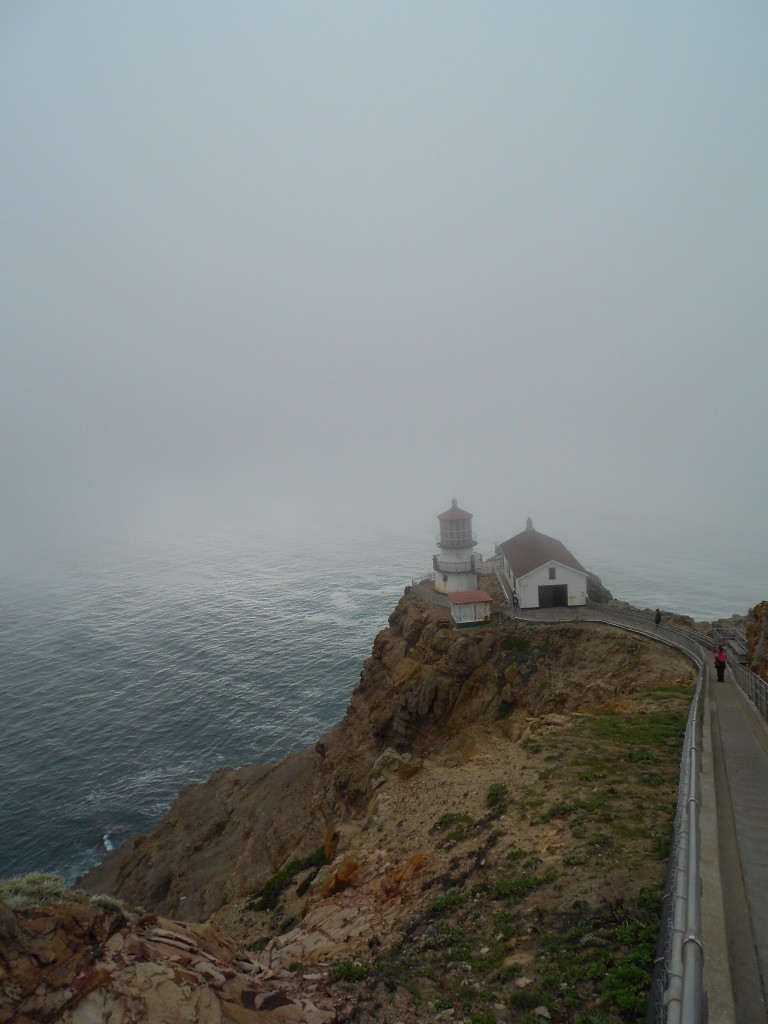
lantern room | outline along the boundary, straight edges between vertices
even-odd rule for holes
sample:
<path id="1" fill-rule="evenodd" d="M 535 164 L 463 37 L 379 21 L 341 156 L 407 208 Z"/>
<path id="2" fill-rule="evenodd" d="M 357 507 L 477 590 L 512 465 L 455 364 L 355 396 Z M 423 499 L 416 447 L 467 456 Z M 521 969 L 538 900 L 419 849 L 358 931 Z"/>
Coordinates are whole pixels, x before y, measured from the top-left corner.
<path id="1" fill-rule="evenodd" d="M 472 514 L 458 507 L 457 499 L 453 498 L 450 509 L 438 515 L 441 530 L 436 543 L 441 552 L 433 557 L 433 566 L 435 573 L 435 591 L 446 594 L 464 591 L 474 591 L 477 587 L 476 555 L 472 552 L 477 542 L 472 532 Z"/>

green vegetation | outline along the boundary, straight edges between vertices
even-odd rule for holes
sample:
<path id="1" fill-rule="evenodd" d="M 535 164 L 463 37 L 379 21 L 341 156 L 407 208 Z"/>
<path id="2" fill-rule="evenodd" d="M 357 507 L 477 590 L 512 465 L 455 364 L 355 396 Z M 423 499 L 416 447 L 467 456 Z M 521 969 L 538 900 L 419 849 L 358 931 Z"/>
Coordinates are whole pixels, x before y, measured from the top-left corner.
<path id="1" fill-rule="evenodd" d="M 465 892 L 450 891 L 433 899 L 428 908 L 432 914 L 442 914 L 448 911 L 457 909 L 462 906 L 468 899 L 469 893 Z"/>
<path id="2" fill-rule="evenodd" d="M 510 652 L 521 658 L 526 658 L 534 651 L 531 642 L 524 637 L 516 633 L 508 633 L 501 642 L 501 649 L 505 652 Z"/>
<path id="3" fill-rule="evenodd" d="M 508 786 L 501 784 L 492 784 L 489 789 L 486 798 L 486 806 L 494 817 L 501 816 L 507 809 L 507 802 Z"/>
<path id="4" fill-rule="evenodd" d="M 137 913 L 123 902 L 113 897 L 101 894 L 91 895 L 79 890 L 68 889 L 62 878 L 54 874 L 35 872 L 0 880 L 0 901 L 15 909 L 33 906 L 60 906 L 76 901 L 84 901 L 102 910 L 108 914 L 121 914 L 128 920 L 134 919 Z"/>
<path id="5" fill-rule="evenodd" d="M 539 877 L 525 873 L 513 879 L 503 879 L 497 883 L 492 892 L 493 898 L 500 898 L 511 904 L 517 903 L 534 890 L 555 880 L 556 876 L 553 871 Z"/>
<path id="6" fill-rule="evenodd" d="M 296 875 L 310 868 L 318 869 L 327 863 L 324 846 L 320 848 L 307 857 L 293 861 L 266 881 L 260 890 L 255 891 L 251 897 L 253 902 L 249 905 L 249 909 L 260 910 L 274 909 L 277 905 L 280 894 L 289 886 Z"/>
<path id="7" fill-rule="evenodd" d="M 541 742 L 528 738 L 522 740 L 522 746 L 531 753 L 537 754 L 541 752 L 542 748 Z"/>
<path id="8" fill-rule="evenodd" d="M 576 810 L 577 804 L 569 802 L 560 802 L 550 806 L 541 816 L 539 820 L 543 823 L 550 821 L 554 818 L 561 817 L 566 817 L 570 815 Z"/>
<path id="9" fill-rule="evenodd" d="M 447 833 L 445 837 L 448 841 L 458 842 L 467 838 L 474 824 L 474 820 L 469 814 L 463 813 L 445 813 L 433 827 L 432 831 L 442 831 Z"/>
<path id="10" fill-rule="evenodd" d="M 346 960 L 332 966 L 328 974 L 329 981 L 333 983 L 341 981 L 348 982 L 357 982 L 363 980 L 368 976 L 370 969 L 368 965 L 360 961 Z"/>
<path id="11" fill-rule="evenodd" d="M 638 715 L 620 714 L 615 711 L 598 716 L 585 717 L 585 723 L 599 740 L 608 741 L 619 744 L 626 749 L 628 759 L 639 749 L 651 751 L 663 749 L 680 749 L 684 736 L 687 717 L 678 713 L 654 713 L 644 712 Z"/>
<path id="12" fill-rule="evenodd" d="M 103 894 L 99 894 L 89 897 L 88 901 L 92 904 L 108 914 L 114 914 L 118 913 L 122 914 L 128 918 L 132 917 L 134 912 L 122 901 L 114 897 Z"/>
<path id="13" fill-rule="evenodd" d="M 652 848 L 654 857 L 658 860 L 666 862 L 670 854 L 672 838 L 671 834 L 653 835 Z"/>
<path id="14" fill-rule="evenodd" d="M 0 900 L 12 907 L 17 908 L 36 905 L 47 906 L 63 905 L 76 899 L 76 894 L 67 888 L 63 880 L 58 875 L 42 873 L 30 873 L 0 881 Z"/>

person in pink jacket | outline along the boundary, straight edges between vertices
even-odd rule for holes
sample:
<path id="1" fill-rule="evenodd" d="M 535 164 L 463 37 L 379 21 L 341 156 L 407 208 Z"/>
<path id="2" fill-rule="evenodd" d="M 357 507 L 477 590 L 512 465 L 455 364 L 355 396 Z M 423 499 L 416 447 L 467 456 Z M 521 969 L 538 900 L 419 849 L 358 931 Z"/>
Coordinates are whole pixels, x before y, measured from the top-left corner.
<path id="1" fill-rule="evenodd" d="M 714 662 L 717 674 L 717 681 L 722 682 L 724 681 L 724 675 L 727 659 L 726 653 L 722 645 L 718 645 L 714 655 Z"/>

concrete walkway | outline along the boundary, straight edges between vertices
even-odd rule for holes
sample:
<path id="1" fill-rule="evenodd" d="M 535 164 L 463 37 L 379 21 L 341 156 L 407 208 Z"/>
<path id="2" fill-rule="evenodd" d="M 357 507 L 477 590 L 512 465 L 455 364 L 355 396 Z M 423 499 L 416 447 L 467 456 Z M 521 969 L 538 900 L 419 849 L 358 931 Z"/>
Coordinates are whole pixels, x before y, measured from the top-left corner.
<path id="1" fill-rule="evenodd" d="M 727 670 L 725 683 L 716 683 L 710 670 L 706 677 L 701 826 L 702 834 L 702 907 L 705 960 L 704 985 L 709 1000 L 709 1021 L 740 1024 L 763 1024 L 767 1021 L 768 983 L 768 725 Z"/>

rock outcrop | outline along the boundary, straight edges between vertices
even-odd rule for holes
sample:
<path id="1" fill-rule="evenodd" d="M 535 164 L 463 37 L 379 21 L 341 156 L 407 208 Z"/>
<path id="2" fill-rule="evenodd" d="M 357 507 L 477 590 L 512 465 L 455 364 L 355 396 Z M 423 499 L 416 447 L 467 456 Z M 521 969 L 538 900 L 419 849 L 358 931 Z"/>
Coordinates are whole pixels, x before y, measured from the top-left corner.
<path id="1" fill-rule="evenodd" d="M 747 641 L 747 666 L 764 680 L 768 681 L 768 601 L 764 601 L 754 607 L 748 615 L 745 628 Z"/>
<path id="2" fill-rule="evenodd" d="M 426 602 L 409 587 L 389 618 L 389 627 L 378 634 L 343 720 L 310 750 L 273 765 L 220 771 L 207 782 L 183 791 L 170 811 L 150 833 L 107 855 L 101 865 L 80 881 L 87 892 L 109 892 L 134 905 L 182 920 L 206 920 L 231 901 L 245 898 L 286 863 L 312 854 L 341 821 L 364 816 L 374 796 L 377 759 L 387 747 L 418 758 L 436 749 L 462 752 L 475 733 L 495 724 L 508 738 L 517 739 L 531 731 L 531 718 L 581 709 L 620 706 L 624 694 L 653 685 L 669 667 L 658 647 L 614 630 L 582 626 L 450 629 L 447 610 Z"/>
<path id="3" fill-rule="evenodd" d="M 600 604 L 607 604 L 613 600 L 613 595 L 604 585 L 601 579 L 593 573 L 587 573 L 587 594 L 590 601 Z"/>
<path id="4" fill-rule="evenodd" d="M 336 1008 L 312 980 L 305 979 L 301 995 L 286 991 L 292 979 L 288 971 L 267 968 L 208 925 L 186 925 L 149 915 L 130 924 L 120 912 L 109 913 L 86 901 L 74 899 L 63 906 L 16 909 L 0 904 L 0 1024 L 58 1021 L 68 1024 L 90 1024 L 97 1021 L 125 1024 L 141 1021 L 173 1021 L 179 1024 L 219 1024 L 229 1021 L 239 1024 L 325 1024 L 338 1018 Z"/>

